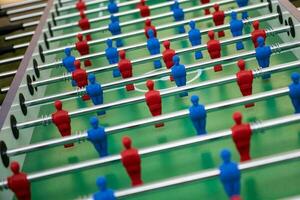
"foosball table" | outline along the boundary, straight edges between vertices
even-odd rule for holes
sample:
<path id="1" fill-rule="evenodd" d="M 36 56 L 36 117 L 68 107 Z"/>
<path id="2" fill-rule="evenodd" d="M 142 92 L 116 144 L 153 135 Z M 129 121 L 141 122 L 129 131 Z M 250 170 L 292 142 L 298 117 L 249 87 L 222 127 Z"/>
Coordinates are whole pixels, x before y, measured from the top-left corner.
<path id="1" fill-rule="evenodd" d="M 80 1 L 49 0 L 25 54 L 15 59 L 23 59 L 10 87 L 0 89 L 8 91 L 0 111 L 0 153 L 1 157 L 0 172 L 0 199 L 52 199 L 151 199 L 300 199 L 300 125 L 300 74 L 299 33 L 300 12 L 287 0 L 244 1 L 238 0 L 205 1 L 193 0 L 162 1 L 154 0 L 143 1 L 137 0 L 124 1 L 92 0 Z"/>

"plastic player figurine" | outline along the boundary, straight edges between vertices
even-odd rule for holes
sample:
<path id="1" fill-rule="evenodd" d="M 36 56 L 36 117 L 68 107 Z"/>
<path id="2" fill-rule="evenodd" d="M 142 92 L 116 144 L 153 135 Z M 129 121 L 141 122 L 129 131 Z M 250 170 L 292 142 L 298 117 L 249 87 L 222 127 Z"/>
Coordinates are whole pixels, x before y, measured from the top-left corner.
<path id="1" fill-rule="evenodd" d="M 236 0 L 237 3 L 239 7 L 244 7 L 248 5 L 248 0 Z M 242 19 L 247 19 L 248 18 L 248 14 L 247 11 L 243 11 L 245 12 L 242 12 Z"/>
<path id="2" fill-rule="evenodd" d="M 132 147 L 132 143 L 130 137 L 125 136 L 122 140 L 123 145 L 125 148 L 126 149 L 121 152 L 121 159 L 122 163 L 126 170 L 131 180 L 131 185 L 134 186 L 142 185 L 143 183 L 142 179 L 141 178 L 141 159 L 137 149 L 136 149 Z"/>
<path id="3" fill-rule="evenodd" d="M 192 46 L 202 45 L 201 44 L 201 34 L 200 30 L 196 28 L 196 24 L 195 21 L 190 21 L 189 25 L 190 25 L 191 30 L 188 33 L 189 40 Z M 202 52 L 198 50 L 199 51 L 195 51 L 195 59 L 199 59 L 203 58 Z"/>
<path id="4" fill-rule="evenodd" d="M 191 119 L 196 130 L 198 135 L 202 135 L 207 133 L 206 130 L 206 111 L 204 105 L 200 104 L 199 103 L 199 97 L 195 95 L 194 94 L 191 98 L 192 106 L 191 105 L 189 109 L 189 113 L 190 119 Z"/>
<path id="5" fill-rule="evenodd" d="M 84 12 L 85 11 L 80 11 L 80 15 L 81 19 L 78 22 L 78 24 L 81 29 L 81 30 L 86 31 L 84 30 L 89 30 L 90 28 L 90 24 L 89 20 L 86 16 Z M 93 40 L 92 39 L 90 34 L 87 34 L 86 37 L 87 41 Z"/>
<path id="6" fill-rule="evenodd" d="M 118 64 L 118 67 L 122 76 L 124 79 L 132 77 L 132 64 L 130 60 L 126 59 L 126 52 L 123 50 L 122 50 L 119 52 L 120 60 Z M 130 91 L 135 89 L 133 84 L 129 84 L 127 85 L 126 86 L 126 90 L 129 91 Z"/>
<path id="7" fill-rule="evenodd" d="M 233 11 L 232 13 L 231 11 L 231 14 L 230 29 L 233 37 L 237 37 L 243 35 L 243 30 L 244 24 L 242 20 L 237 19 L 237 13 Z M 239 50 L 244 49 L 244 46 L 242 41 L 238 41 L 236 44 L 236 49 Z"/>
<path id="8" fill-rule="evenodd" d="M 30 183 L 28 179 L 27 178 L 27 174 L 22 172 L 20 172 L 20 166 L 18 162 L 14 161 L 10 164 L 10 168 L 13 174 L 13 175 L 7 178 L 7 182 L 8 188 L 14 192 L 18 200 L 31 200 L 31 192 Z"/>
<path id="9" fill-rule="evenodd" d="M 230 199 L 234 199 L 240 196 L 240 180 L 241 176 L 240 171 L 237 164 L 236 163 L 231 161 L 231 154 L 229 150 L 225 149 L 223 150 L 222 150 L 220 155 L 223 161 L 223 162 L 219 168 L 220 170 L 220 179 L 222 183 L 226 193 Z"/>
<path id="10" fill-rule="evenodd" d="M 271 47 L 269 46 L 265 46 L 264 38 L 262 37 L 258 37 L 260 38 L 257 38 L 258 47 L 255 49 L 256 53 L 256 58 L 258 63 L 261 68 L 265 68 L 269 67 L 270 61 L 270 57 L 272 53 Z M 262 76 L 263 79 L 267 79 L 271 77 L 271 74 L 266 74 Z"/>
<path id="11" fill-rule="evenodd" d="M 157 35 L 156 27 L 152 25 L 151 20 L 152 19 L 146 19 L 144 28 L 145 32 L 144 32 L 147 39 L 149 39 L 148 30 L 150 29 L 154 32 L 154 36 L 156 39 Z"/>
<path id="12" fill-rule="evenodd" d="M 162 52 L 164 62 L 167 68 L 168 69 L 169 69 L 174 65 L 173 58 L 176 53 L 175 50 L 171 49 L 170 46 L 170 42 L 168 41 L 164 41 L 163 44 L 165 48 L 165 52 L 164 50 L 163 53 Z M 171 74 L 170 77 L 170 81 L 174 81 L 174 79 Z"/>
<path id="13" fill-rule="evenodd" d="M 79 11 L 86 10 L 86 6 L 84 0 L 78 0 L 78 2 L 76 4 L 76 9 Z"/>
<path id="14" fill-rule="evenodd" d="M 237 81 L 237 83 L 243 96 L 248 96 L 252 94 L 252 86 L 254 77 L 253 74 L 252 70 L 246 70 L 245 67 L 245 62 L 244 60 L 240 60 L 237 62 L 238 68 L 239 66 L 240 71 L 236 73 Z M 248 107 L 254 106 L 254 103 L 250 103 L 245 105 L 246 109 Z"/>
<path id="15" fill-rule="evenodd" d="M 146 83 L 147 89 L 148 87 L 148 92 L 145 93 L 145 99 L 148 107 L 152 115 L 152 116 L 156 116 L 161 115 L 162 111 L 162 101 L 161 96 L 159 91 L 154 89 L 154 83 L 152 80 L 148 80 Z M 156 128 L 164 126 L 164 124 L 162 123 L 154 125 Z"/>
<path id="16" fill-rule="evenodd" d="M 97 118 L 95 117 L 91 117 L 90 119 L 90 123 L 92 127 L 93 128 L 88 129 L 87 134 L 87 138 L 94 146 L 98 153 L 100 157 L 104 157 L 108 155 L 107 144 L 107 135 L 106 135 L 104 127 L 100 126 L 99 127 L 99 122 Z"/>
<path id="17" fill-rule="evenodd" d="M 219 40 L 215 40 L 214 37 L 214 32 L 209 30 L 208 35 L 210 39 L 207 43 L 207 49 L 210 55 L 211 59 L 213 59 L 220 58 L 221 56 L 221 46 Z M 214 66 L 214 70 L 215 72 L 219 71 L 222 71 L 222 65 L 220 64 Z"/>
<path id="18" fill-rule="evenodd" d="M 118 18 L 119 17 L 117 17 L 113 15 L 111 15 L 110 20 L 111 18 L 111 23 L 109 25 L 109 30 L 113 36 L 116 35 L 118 35 L 122 33 Z M 116 42 L 116 46 L 118 47 L 122 47 L 123 45 L 123 41 L 121 39 L 117 39 Z"/>
<path id="19" fill-rule="evenodd" d="M 208 9 L 207 7 L 204 11 L 204 12 L 205 15 L 209 15 L 210 13 L 209 7 Z M 210 0 L 200 0 L 201 4 L 206 4 L 210 2 Z"/>
<path id="20" fill-rule="evenodd" d="M 68 72 L 73 72 L 75 69 L 74 63 L 75 59 L 75 57 L 71 55 L 71 49 L 69 48 L 65 48 L 65 53 L 66 57 L 63 59 L 62 63 L 64 67 L 65 67 Z"/>
<path id="21" fill-rule="evenodd" d="M 160 44 L 159 40 L 155 37 L 154 32 L 152 29 L 149 29 L 147 33 L 148 33 L 149 39 L 147 41 L 147 48 L 151 55 L 155 55 L 160 54 Z M 154 68 L 157 69 L 162 67 L 161 61 L 159 60 L 155 60 L 154 63 Z"/>
<path id="22" fill-rule="evenodd" d="M 263 29 L 259 29 L 259 23 L 260 25 L 259 20 L 258 22 L 257 20 L 252 23 L 254 29 L 251 34 L 251 38 L 253 43 L 256 49 L 256 47 L 258 47 L 257 39 L 260 37 L 264 37 L 263 38 L 265 42 L 266 36 L 267 38 L 266 31 Z"/>
<path id="23" fill-rule="evenodd" d="M 115 0 L 109 0 L 109 2 L 107 8 L 110 14 L 114 14 L 119 12 L 119 7 L 118 6 L 115 2 Z"/>
<path id="24" fill-rule="evenodd" d="M 141 17 L 146 17 L 150 16 L 150 10 L 148 5 L 146 5 L 146 1 L 145 0 L 141 0 L 139 4 L 138 5 L 139 10 L 140 8 L 140 13 Z"/>
<path id="25" fill-rule="evenodd" d="M 62 102 L 58 100 L 56 101 L 55 101 L 54 105 L 57 111 L 56 112 L 52 114 L 52 121 L 57 127 L 62 137 L 69 136 L 71 135 L 71 120 L 68 111 L 63 110 L 62 107 Z M 67 144 L 63 146 L 66 148 L 71 147 L 74 145 L 72 144 Z"/>
<path id="26" fill-rule="evenodd" d="M 235 125 L 231 128 L 232 133 L 232 137 L 236 147 L 240 155 L 240 160 L 241 162 L 250 160 L 251 159 L 250 154 L 250 146 L 252 131 L 249 123 L 242 123 L 242 114 L 239 112 L 235 112 L 233 115 L 233 120 L 235 121 Z"/>
<path id="27" fill-rule="evenodd" d="M 83 39 L 83 35 L 79 33 L 77 36 L 78 40 L 75 45 L 77 50 L 80 54 L 81 56 L 86 55 L 90 54 L 89 53 L 89 46 L 87 42 L 88 41 Z M 84 62 L 85 67 L 88 67 L 92 65 L 91 61 L 88 59 L 87 58 Z"/>
<path id="28" fill-rule="evenodd" d="M 186 84 L 186 70 L 184 65 L 180 64 L 180 59 L 178 55 L 175 55 L 173 58 L 174 65 L 171 69 L 171 74 L 173 77 L 177 86 L 179 87 L 187 85 Z M 180 93 L 179 96 L 182 97 L 186 96 L 189 94 L 186 92 L 182 92 L 184 93 Z"/>
<path id="29" fill-rule="evenodd" d="M 81 69 L 81 65 L 79 60 L 74 61 L 75 69 L 72 73 L 72 78 L 76 83 L 76 85 L 80 88 L 81 88 L 85 87 L 88 83 L 87 78 L 87 74 L 85 70 Z M 91 98 L 86 94 L 85 93 L 82 97 L 83 100 L 88 100 Z"/>
<path id="30" fill-rule="evenodd" d="M 86 88 L 86 92 L 91 99 L 94 105 L 98 105 L 103 104 L 103 91 L 101 86 L 98 82 L 97 84 L 95 76 L 93 73 L 91 73 L 88 75 L 89 83 Z M 98 111 L 97 113 L 98 115 L 102 115 L 105 114 L 105 111 Z"/>
<path id="31" fill-rule="evenodd" d="M 300 113 L 300 85 L 299 83 L 300 77 L 299 73 L 294 72 L 291 76 L 292 82 L 289 86 L 289 95 L 290 97 L 295 110 L 295 113 Z"/>
<path id="32" fill-rule="evenodd" d="M 111 64 L 117 64 L 119 61 L 119 57 L 117 48 L 113 47 L 113 41 L 110 39 L 109 39 L 106 41 L 107 47 L 105 51 L 105 54 L 107 59 L 109 63 L 109 64 L 113 65 Z M 113 70 L 113 77 L 119 77 L 121 76 L 120 72 L 118 68 L 114 69 Z"/>
<path id="33" fill-rule="evenodd" d="M 104 177 L 98 177 L 96 181 L 96 183 L 98 187 L 99 191 L 93 194 L 93 200 L 116 200 L 116 198 L 114 194 L 114 191 L 112 189 L 108 189 L 107 187 L 106 178 Z"/>
<path id="34" fill-rule="evenodd" d="M 223 25 L 224 24 L 225 16 L 224 11 L 220 10 L 219 6 L 218 4 L 214 4 L 215 13 L 214 11 L 213 14 L 213 19 L 215 26 Z M 218 37 L 223 37 L 225 36 L 225 32 L 223 30 L 218 32 Z"/>
<path id="35" fill-rule="evenodd" d="M 185 15 L 183 9 L 181 8 L 180 7 L 179 3 L 176 1 L 174 1 L 173 10 L 172 8 L 174 20 L 177 22 L 179 21 L 183 21 L 185 19 Z M 183 25 L 180 25 L 178 28 L 179 33 L 185 33 L 185 29 Z"/>

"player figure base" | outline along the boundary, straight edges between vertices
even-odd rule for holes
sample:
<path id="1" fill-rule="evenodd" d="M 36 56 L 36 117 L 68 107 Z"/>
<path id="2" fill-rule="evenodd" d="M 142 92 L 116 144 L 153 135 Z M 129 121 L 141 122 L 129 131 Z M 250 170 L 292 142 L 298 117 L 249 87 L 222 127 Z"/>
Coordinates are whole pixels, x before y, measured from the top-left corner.
<path id="1" fill-rule="evenodd" d="M 169 77 L 170 81 L 174 81 L 174 80 L 173 76 L 171 76 Z"/>
<path id="2" fill-rule="evenodd" d="M 106 111 L 99 111 L 98 110 L 97 115 L 105 115 L 106 113 Z"/>
<path id="3" fill-rule="evenodd" d="M 133 84 L 129 84 L 131 85 L 126 85 L 126 90 L 129 91 L 135 90 L 135 88 Z"/>
<path id="4" fill-rule="evenodd" d="M 202 59 L 203 57 L 203 55 L 201 51 L 197 51 L 196 53 L 195 51 L 195 59 Z"/>
<path id="5" fill-rule="evenodd" d="M 180 93 L 179 96 L 182 97 L 188 96 L 188 92 L 182 92 L 184 93 Z"/>
<path id="6" fill-rule="evenodd" d="M 241 197 L 238 195 L 234 195 L 230 197 L 230 200 L 241 200 Z"/>
<path id="7" fill-rule="evenodd" d="M 114 78 L 122 76 L 121 75 L 121 74 L 119 70 L 120 69 L 114 69 L 113 72 L 113 76 Z"/>
<path id="8" fill-rule="evenodd" d="M 205 9 L 204 14 L 206 15 L 210 15 L 210 10 L 209 9 Z"/>
<path id="9" fill-rule="evenodd" d="M 65 143 L 64 148 L 70 148 L 74 146 L 74 144 L 72 143 L 70 144 L 66 144 Z"/>
<path id="10" fill-rule="evenodd" d="M 90 97 L 86 94 L 82 96 L 82 100 L 85 101 L 91 100 L 90 99 Z"/>
<path id="11" fill-rule="evenodd" d="M 250 104 L 243 105 L 246 107 L 244 108 L 249 108 L 255 106 L 255 104 L 254 103 L 250 103 Z"/>
<path id="12" fill-rule="evenodd" d="M 154 63 L 154 68 L 157 69 L 162 68 L 162 64 L 161 64 L 160 60 L 155 60 Z"/>
<path id="13" fill-rule="evenodd" d="M 92 65 L 92 64 L 90 60 L 85 60 L 84 62 L 84 66 L 87 67 L 93 66 Z"/>
<path id="14" fill-rule="evenodd" d="M 224 70 L 222 69 L 222 65 L 217 65 L 215 66 L 214 67 L 214 71 L 217 72 Z"/>
<path id="15" fill-rule="evenodd" d="M 86 34 L 86 39 L 87 41 L 91 41 L 92 39 L 91 35 L 89 33 L 87 36 Z"/>
<path id="16" fill-rule="evenodd" d="M 223 31 L 219 31 L 218 33 L 218 37 L 224 37 L 225 36 L 225 32 Z"/>
<path id="17" fill-rule="evenodd" d="M 160 124 L 155 124 L 155 128 L 163 127 L 164 125 L 164 123 L 158 123 Z"/>
<path id="18" fill-rule="evenodd" d="M 236 45 L 236 50 L 243 50 L 244 48 L 244 46 L 242 42 L 237 42 Z"/>

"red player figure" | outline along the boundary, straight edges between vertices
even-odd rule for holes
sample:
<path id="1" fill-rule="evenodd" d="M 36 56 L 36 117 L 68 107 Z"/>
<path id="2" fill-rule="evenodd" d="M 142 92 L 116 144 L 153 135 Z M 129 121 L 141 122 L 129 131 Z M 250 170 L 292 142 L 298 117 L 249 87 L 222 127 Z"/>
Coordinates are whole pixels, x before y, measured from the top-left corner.
<path id="1" fill-rule="evenodd" d="M 70 117 L 68 113 L 68 111 L 63 110 L 62 107 L 62 102 L 58 100 L 54 102 L 54 104 L 57 111 L 56 112 L 52 114 L 52 121 L 57 127 L 62 137 L 69 136 L 71 135 L 71 121 Z M 67 144 L 63 146 L 66 148 L 71 147 L 75 144 Z"/>
<path id="2" fill-rule="evenodd" d="M 14 192 L 18 200 L 31 200 L 31 192 L 30 183 L 28 179 L 27 178 L 27 174 L 25 173 L 20 172 L 20 167 L 18 162 L 14 161 L 13 161 L 10 166 L 10 168 L 13 173 L 13 175 L 7 178 L 7 182 L 8 188 Z"/>
<path id="3" fill-rule="evenodd" d="M 118 65 L 119 71 L 120 69 L 121 74 L 124 79 L 132 77 L 132 64 L 130 60 L 126 59 L 126 52 L 123 50 L 122 49 L 119 53 L 120 59 Z M 126 90 L 129 91 L 130 91 L 135 89 L 133 84 L 129 84 L 127 85 L 126 86 Z"/>
<path id="4" fill-rule="evenodd" d="M 219 10 L 219 5 L 217 4 L 214 5 L 215 12 L 213 14 L 213 19 L 215 26 L 223 25 L 224 24 L 225 16 L 224 11 Z M 223 30 L 218 32 L 218 37 L 223 37 L 225 36 L 225 32 Z"/>
<path id="5" fill-rule="evenodd" d="M 156 116 L 161 115 L 162 111 L 162 103 L 161 96 L 159 91 L 154 89 L 154 83 L 152 80 L 148 80 L 146 83 L 147 89 L 148 87 L 148 92 L 145 93 L 145 99 L 148 107 L 152 115 L 152 116 Z M 164 126 L 164 124 L 162 123 L 154 125 L 156 128 Z"/>
<path id="6" fill-rule="evenodd" d="M 170 43 L 167 39 L 167 41 L 164 41 L 163 44 L 165 48 L 165 52 L 164 50 L 163 53 L 162 52 L 164 62 L 167 68 L 168 69 L 169 69 L 173 66 L 174 66 L 173 60 L 173 56 L 176 54 L 175 50 L 171 49 L 170 47 Z M 174 79 L 170 74 L 170 81 L 174 81 Z"/>
<path id="7" fill-rule="evenodd" d="M 76 7 L 78 11 L 86 10 L 86 6 L 84 1 L 82 0 L 78 0 L 77 4 L 76 2 Z"/>
<path id="8" fill-rule="evenodd" d="M 122 140 L 123 145 L 125 148 L 126 149 L 121 152 L 121 159 L 122 163 L 126 170 L 131 180 L 131 185 L 134 186 L 142 185 L 143 183 L 142 179 L 141 178 L 141 159 L 137 149 L 133 148 L 131 144 L 131 140 L 129 137 L 125 136 Z"/>
<path id="9" fill-rule="evenodd" d="M 85 11 L 80 11 L 80 15 L 81 19 L 78 22 L 78 24 L 81 29 L 81 30 L 86 31 L 84 30 L 89 30 L 90 28 L 90 24 L 89 20 L 86 16 L 84 12 Z M 90 34 L 87 34 L 86 37 L 87 41 L 93 40 L 92 39 Z"/>
<path id="10" fill-rule="evenodd" d="M 245 67 L 245 62 L 244 60 L 240 60 L 237 62 L 238 68 L 239 66 L 240 71 L 236 73 L 237 81 L 238 85 L 243 96 L 248 96 L 252 94 L 252 85 L 254 77 L 253 74 L 252 70 L 246 70 Z M 250 107 L 254 106 L 254 103 L 250 103 L 252 104 L 246 104 L 245 107 Z"/>
<path id="11" fill-rule="evenodd" d="M 233 114 L 233 118 L 235 122 L 235 124 L 231 129 L 232 133 L 232 137 L 238 151 L 240 155 L 240 160 L 241 162 L 250 160 L 251 159 L 250 154 L 250 143 L 252 131 L 249 123 L 242 123 L 242 114 L 238 112 L 236 112 Z"/>
<path id="12" fill-rule="evenodd" d="M 87 84 L 88 86 L 87 74 L 85 70 L 80 68 L 81 64 L 79 60 L 76 60 L 74 63 L 75 69 L 72 73 L 72 79 L 75 80 L 76 84 L 79 88 L 82 88 L 86 86 Z M 86 94 L 85 93 L 82 97 L 83 100 L 88 100 L 91 98 Z"/>
<path id="13" fill-rule="evenodd" d="M 206 4 L 210 2 L 210 0 L 200 0 L 201 4 Z M 210 13 L 210 12 L 209 8 L 207 8 L 203 11 L 205 11 L 205 15 L 209 15 Z"/>
<path id="14" fill-rule="evenodd" d="M 213 59 L 220 58 L 221 56 L 221 46 L 219 40 L 215 40 L 214 37 L 214 32 L 209 30 L 208 35 L 210 39 L 207 43 L 207 49 L 210 55 L 211 59 Z M 222 66 L 223 65 L 219 64 L 215 66 L 214 65 L 214 70 L 215 72 L 220 71 L 222 71 Z"/>
<path id="15" fill-rule="evenodd" d="M 83 35 L 79 33 L 77 36 L 78 40 L 75 45 L 77 50 L 80 54 L 81 56 L 89 54 L 89 46 L 87 42 L 88 41 L 83 39 Z M 88 59 L 84 61 L 85 68 L 86 67 L 90 66 L 92 65 L 90 60 Z"/>
<path id="16" fill-rule="evenodd" d="M 267 35 L 266 36 L 266 31 L 263 29 L 259 29 L 259 20 L 258 22 L 257 20 L 252 23 L 254 29 L 251 34 L 252 41 L 256 49 L 257 46 L 258 48 L 257 38 L 262 37 L 265 39 L 266 39 Z"/>
<path id="17" fill-rule="evenodd" d="M 152 29 L 154 33 L 154 36 L 157 37 L 157 34 L 156 27 L 151 24 L 151 19 L 146 19 L 144 28 L 145 32 L 144 32 L 146 37 L 148 38 L 146 39 L 149 39 L 148 32 L 149 29 Z"/>
<path id="18" fill-rule="evenodd" d="M 146 17 L 150 16 L 150 10 L 148 5 L 147 7 L 145 0 L 141 0 L 139 4 L 137 5 L 138 6 L 136 7 L 140 9 L 140 13 L 141 17 Z"/>

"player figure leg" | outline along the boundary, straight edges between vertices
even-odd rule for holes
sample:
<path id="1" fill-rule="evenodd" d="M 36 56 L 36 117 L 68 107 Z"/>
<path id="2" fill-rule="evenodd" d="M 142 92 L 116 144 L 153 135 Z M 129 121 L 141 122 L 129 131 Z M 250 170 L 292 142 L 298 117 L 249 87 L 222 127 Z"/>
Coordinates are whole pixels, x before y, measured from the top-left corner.
<path id="1" fill-rule="evenodd" d="M 71 134 L 71 126 L 65 126 L 64 128 L 60 128 L 59 131 L 62 137 L 70 136 Z M 67 148 L 72 147 L 75 145 L 72 143 L 68 144 L 65 144 L 64 147 Z"/>
<path id="2" fill-rule="evenodd" d="M 141 169 L 139 166 L 138 168 L 130 170 L 127 170 L 127 172 L 131 180 L 131 185 L 134 186 L 138 186 L 143 184 L 143 182 L 141 178 Z"/>
<path id="3" fill-rule="evenodd" d="M 193 120 L 192 122 L 197 132 L 197 135 L 203 135 L 207 133 L 206 130 L 206 119 L 200 119 L 198 120 Z"/>

